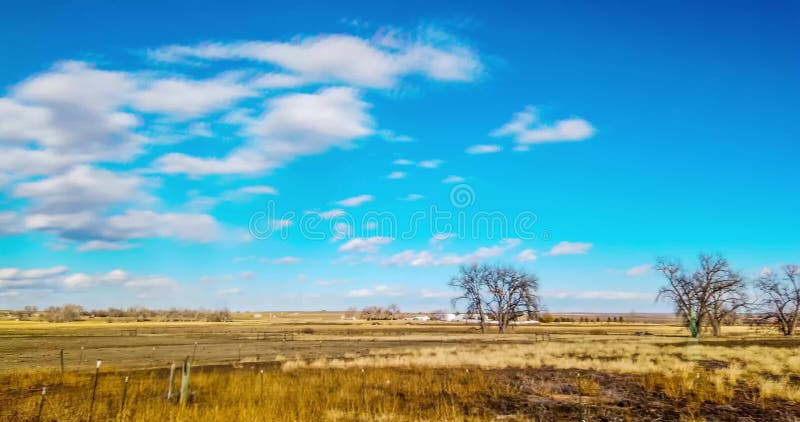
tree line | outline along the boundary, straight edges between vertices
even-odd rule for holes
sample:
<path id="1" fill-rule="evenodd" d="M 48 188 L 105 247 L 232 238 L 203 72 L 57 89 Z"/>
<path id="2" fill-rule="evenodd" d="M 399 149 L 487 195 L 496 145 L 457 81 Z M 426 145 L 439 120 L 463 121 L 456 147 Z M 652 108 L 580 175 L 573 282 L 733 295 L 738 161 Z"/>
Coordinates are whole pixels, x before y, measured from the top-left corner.
<path id="1" fill-rule="evenodd" d="M 87 310 L 79 304 L 66 304 L 61 306 L 51 306 L 40 311 L 36 306 L 26 306 L 23 310 L 13 312 L 14 316 L 21 320 L 41 319 L 51 322 L 71 322 L 78 321 L 88 318 L 106 318 L 110 320 L 114 318 L 122 318 L 140 321 L 177 322 L 184 321 L 227 322 L 232 320 L 231 312 L 227 309 L 214 310 L 196 309 L 179 309 L 175 308 L 162 310 L 139 307 L 130 307 L 126 309 L 112 307 L 107 309 Z"/>
<path id="2" fill-rule="evenodd" d="M 734 320 L 739 314 L 747 312 L 756 314 L 761 321 L 773 323 L 786 336 L 794 335 L 800 313 L 800 265 L 783 265 L 779 271 L 768 270 L 763 272 L 750 283 L 741 273 L 733 269 L 727 259 L 720 255 L 700 254 L 697 266 L 690 272 L 677 261 L 670 259 L 660 259 L 655 268 L 668 282 L 659 291 L 657 299 L 674 303 L 676 314 L 682 317 L 689 329 L 692 337 L 699 337 L 703 328 L 711 327 L 713 337 L 720 335 L 722 326 Z"/>
<path id="3" fill-rule="evenodd" d="M 674 305 L 676 314 L 682 318 L 692 337 L 699 337 L 704 329 L 710 329 L 713 336 L 720 336 L 723 325 L 733 324 L 740 315 L 747 313 L 761 322 L 774 324 L 784 336 L 794 335 L 800 314 L 800 265 L 784 265 L 777 271 L 767 270 L 751 281 L 732 267 L 727 259 L 720 255 L 700 254 L 695 269 L 688 270 L 675 259 L 659 259 L 654 269 L 665 278 L 666 284 L 660 288 L 656 300 L 668 301 Z M 452 300 L 453 306 L 462 308 L 471 318 L 479 320 L 481 331 L 485 333 L 487 323 L 496 324 L 500 333 L 505 332 L 510 322 L 522 318 L 532 319 L 537 317 L 541 322 L 552 322 L 552 315 L 539 317 L 540 303 L 538 294 L 539 277 L 508 266 L 473 265 L 461 267 L 448 284 L 460 293 Z M 623 322 L 622 317 L 615 318 L 611 322 Z"/>

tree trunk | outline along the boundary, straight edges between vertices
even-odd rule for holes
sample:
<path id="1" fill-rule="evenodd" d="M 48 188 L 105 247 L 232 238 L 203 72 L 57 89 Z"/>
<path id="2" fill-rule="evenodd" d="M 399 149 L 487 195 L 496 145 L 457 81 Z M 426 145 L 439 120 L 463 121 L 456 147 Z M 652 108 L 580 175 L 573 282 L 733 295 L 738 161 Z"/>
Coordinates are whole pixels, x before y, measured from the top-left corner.
<path id="1" fill-rule="evenodd" d="M 712 327 L 712 334 L 715 338 L 716 337 L 720 336 L 721 332 L 721 322 L 717 320 L 712 319 L 711 323 Z"/>

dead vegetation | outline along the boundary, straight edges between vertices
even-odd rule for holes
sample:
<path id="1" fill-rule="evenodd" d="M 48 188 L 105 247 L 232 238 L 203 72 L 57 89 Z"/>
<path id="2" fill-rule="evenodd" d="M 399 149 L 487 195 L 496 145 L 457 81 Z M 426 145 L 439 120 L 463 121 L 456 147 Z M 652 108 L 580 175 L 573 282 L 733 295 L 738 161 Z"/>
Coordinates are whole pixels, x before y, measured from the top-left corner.
<path id="1" fill-rule="evenodd" d="M 329 323 L 325 324 L 230 323 L 221 331 L 216 324 L 167 325 L 147 322 L 135 326 L 141 333 L 135 337 L 120 336 L 116 324 L 88 323 L 62 324 L 57 330 L 32 323 L 0 324 L 2 369 L 0 373 L 0 420 L 34 420 L 41 401 L 41 387 L 48 386 L 42 420 L 86 420 L 95 359 L 105 359 L 99 380 L 95 420 L 188 420 L 412 420 L 794 420 L 800 413 L 800 354 L 797 340 L 740 327 L 730 327 L 727 337 L 688 340 L 680 327 L 649 324 L 594 325 L 563 324 L 518 328 L 514 334 L 482 335 L 466 325 L 387 323 Z M 197 368 L 192 371 L 192 403 L 184 407 L 166 402 L 169 363 L 191 354 L 197 341 Z M 63 376 L 58 369 L 57 351 L 67 343 L 67 368 Z M 254 333 L 268 331 L 276 333 L 294 331 L 288 342 L 281 336 L 258 337 Z M 131 377 L 126 404 L 122 410 L 121 396 L 124 376 Z M 83 344 L 83 363 L 76 363 Z M 635 336 L 644 330 L 652 335 Z"/>

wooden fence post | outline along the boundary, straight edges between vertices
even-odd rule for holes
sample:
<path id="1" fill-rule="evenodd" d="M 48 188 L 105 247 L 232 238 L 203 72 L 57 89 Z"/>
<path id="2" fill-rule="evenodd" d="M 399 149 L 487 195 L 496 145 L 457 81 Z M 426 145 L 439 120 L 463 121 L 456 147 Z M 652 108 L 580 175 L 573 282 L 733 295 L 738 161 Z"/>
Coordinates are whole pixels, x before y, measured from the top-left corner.
<path id="1" fill-rule="evenodd" d="M 191 367 L 189 356 L 187 356 L 184 360 L 182 371 L 181 387 L 180 392 L 179 403 L 182 405 L 187 404 L 189 397 L 190 373 Z"/>
<path id="2" fill-rule="evenodd" d="M 264 370 L 262 369 L 260 369 L 260 403 L 263 403 L 264 383 Z"/>
<path id="3" fill-rule="evenodd" d="M 125 416 L 124 411 L 126 402 L 127 390 L 129 378 L 127 375 L 124 379 L 124 383 L 122 396 L 121 403 L 120 414 L 122 418 L 123 422 L 125 418 Z"/>
<path id="4" fill-rule="evenodd" d="M 167 400 L 171 402 L 173 390 L 173 383 L 175 368 L 176 367 L 175 363 L 172 363 L 171 365 L 169 379 L 169 383 L 167 395 Z"/>

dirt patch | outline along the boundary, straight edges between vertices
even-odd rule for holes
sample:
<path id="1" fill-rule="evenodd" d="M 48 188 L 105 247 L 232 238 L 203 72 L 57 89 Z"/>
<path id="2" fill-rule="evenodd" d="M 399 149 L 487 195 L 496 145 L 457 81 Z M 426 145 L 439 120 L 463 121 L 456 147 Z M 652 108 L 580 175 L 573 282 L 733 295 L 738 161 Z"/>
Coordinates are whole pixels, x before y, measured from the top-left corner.
<path id="1" fill-rule="evenodd" d="M 656 391 L 649 391 L 644 388 L 641 378 L 633 375 L 610 374 L 593 371 L 584 371 L 544 368 L 540 369 L 492 371 L 496 382 L 509 383 L 515 387 L 516 395 L 488 398 L 487 404 L 496 414 L 508 418 L 511 414 L 520 419 L 543 421 L 577 420 L 598 421 L 676 421 L 686 419 L 699 419 L 719 421 L 795 421 L 800 415 L 800 405 L 782 401 L 755 402 L 751 392 L 741 390 L 730 403 L 717 403 L 707 402 L 691 404 L 689 400 L 678 400 Z M 598 387 L 596 395 L 578 394 L 587 389 L 579 384 L 588 382 L 596 383 Z M 708 365 L 720 365 L 716 362 Z"/>
<path id="2" fill-rule="evenodd" d="M 729 367 L 729 364 L 727 362 L 718 360 L 698 360 L 698 365 L 708 370 L 724 369 Z"/>

